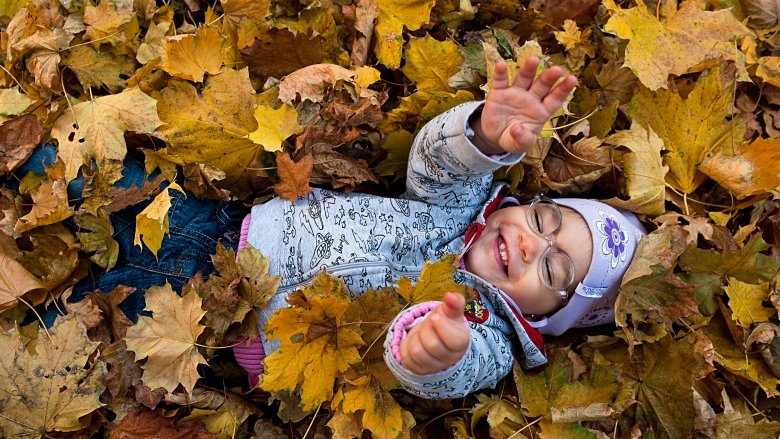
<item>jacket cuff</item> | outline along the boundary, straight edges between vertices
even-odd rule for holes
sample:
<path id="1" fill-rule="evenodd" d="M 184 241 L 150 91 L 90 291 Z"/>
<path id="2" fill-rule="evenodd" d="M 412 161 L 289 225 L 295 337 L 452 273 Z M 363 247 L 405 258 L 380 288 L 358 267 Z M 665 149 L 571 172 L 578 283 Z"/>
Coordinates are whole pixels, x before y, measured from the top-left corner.
<path id="1" fill-rule="evenodd" d="M 463 104 L 463 110 L 457 112 L 454 116 L 457 120 L 448 127 L 446 125 L 444 134 L 455 145 L 447 150 L 459 162 L 464 164 L 477 175 L 492 172 L 503 166 L 513 165 L 519 162 L 525 154 L 507 153 L 496 155 L 484 155 L 470 139 L 475 134 L 469 125 L 470 118 L 482 111 L 484 101 Z"/>

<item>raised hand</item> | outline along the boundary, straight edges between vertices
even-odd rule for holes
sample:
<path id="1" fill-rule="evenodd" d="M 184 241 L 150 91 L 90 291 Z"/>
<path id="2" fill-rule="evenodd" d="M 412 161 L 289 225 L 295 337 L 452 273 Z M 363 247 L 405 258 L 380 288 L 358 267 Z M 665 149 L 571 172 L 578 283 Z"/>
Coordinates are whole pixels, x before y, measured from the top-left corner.
<path id="1" fill-rule="evenodd" d="M 465 299 L 461 295 L 449 292 L 445 294 L 443 302 L 437 307 L 419 324 L 413 328 L 401 343 L 400 348 L 401 362 L 406 369 L 418 374 L 429 374 L 444 370 L 458 362 L 464 355 L 468 347 L 470 338 L 469 331 L 464 315 Z"/>
<path id="2" fill-rule="evenodd" d="M 521 153 L 529 151 L 533 146 L 547 120 L 558 110 L 577 84 L 576 78 L 570 75 L 556 85 L 557 81 L 561 78 L 563 71 L 559 66 L 550 67 L 535 79 L 535 74 L 540 60 L 535 57 L 529 57 L 522 66 L 512 84 L 509 84 L 507 66 L 502 60 L 495 67 L 492 86 L 488 93 L 481 117 L 472 121 L 471 125 L 475 132 L 474 142 L 484 154 L 498 154 L 506 152 Z"/>

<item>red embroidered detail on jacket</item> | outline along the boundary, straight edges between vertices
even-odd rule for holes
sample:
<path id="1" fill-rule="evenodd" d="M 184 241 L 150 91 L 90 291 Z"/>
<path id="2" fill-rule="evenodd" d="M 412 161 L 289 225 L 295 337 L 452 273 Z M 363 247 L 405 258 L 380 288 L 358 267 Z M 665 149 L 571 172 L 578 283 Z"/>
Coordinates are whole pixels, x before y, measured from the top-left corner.
<path id="1" fill-rule="evenodd" d="M 470 303 L 466 304 L 464 315 L 468 321 L 480 324 L 484 323 L 489 317 L 489 311 L 483 307 L 481 301 L 478 296 L 477 299 L 472 300 Z"/>

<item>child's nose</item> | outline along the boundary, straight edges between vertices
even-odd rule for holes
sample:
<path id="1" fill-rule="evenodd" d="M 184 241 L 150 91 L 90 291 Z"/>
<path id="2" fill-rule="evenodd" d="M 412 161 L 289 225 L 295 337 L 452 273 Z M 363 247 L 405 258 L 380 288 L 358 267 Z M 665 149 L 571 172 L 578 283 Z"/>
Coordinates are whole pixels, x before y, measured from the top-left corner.
<path id="1" fill-rule="evenodd" d="M 546 250 L 549 245 L 549 242 L 543 238 L 533 233 L 528 233 L 521 236 L 520 248 L 521 250 L 524 262 L 529 263 L 536 259 L 542 252 Z"/>

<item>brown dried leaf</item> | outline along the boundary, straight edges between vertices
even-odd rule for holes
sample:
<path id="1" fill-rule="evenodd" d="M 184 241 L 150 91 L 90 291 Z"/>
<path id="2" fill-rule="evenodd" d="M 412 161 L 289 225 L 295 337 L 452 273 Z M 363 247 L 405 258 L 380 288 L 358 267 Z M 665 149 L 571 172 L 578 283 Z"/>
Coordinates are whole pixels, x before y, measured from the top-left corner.
<path id="1" fill-rule="evenodd" d="M 309 179 L 312 173 L 313 159 L 313 155 L 306 155 L 295 163 L 287 154 L 278 151 L 276 155 L 277 165 L 277 171 L 280 179 L 280 183 L 274 185 L 274 190 L 279 196 L 288 200 L 292 203 L 296 202 L 297 198 L 310 192 Z"/>
<path id="2" fill-rule="evenodd" d="M 37 145 L 42 141 L 45 133 L 45 129 L 38 118 L 33 114 L 28 114 L 3 122 L 0 126 L 0 174 L 12 171 L 28 159 Z"/>

